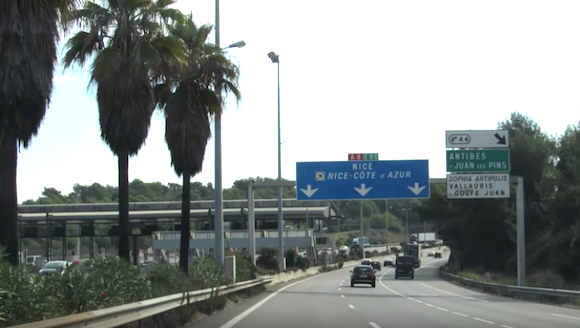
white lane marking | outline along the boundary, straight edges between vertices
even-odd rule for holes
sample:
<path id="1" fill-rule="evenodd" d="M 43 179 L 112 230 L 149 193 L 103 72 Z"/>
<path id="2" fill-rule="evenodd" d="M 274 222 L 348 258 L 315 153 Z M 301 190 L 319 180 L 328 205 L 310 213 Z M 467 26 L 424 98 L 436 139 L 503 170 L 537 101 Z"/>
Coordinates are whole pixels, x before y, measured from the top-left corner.
<path id="1" fill-rule="evenodd" d="M 380 283 L 384 288 L 397 295 L 419 303 L 421 303 L 430 307 L 439 309 L 439 310 L 452 313 L 459 316 L 465 317 L 469 317 L 468 315 L 443 308 L 409 297 L 403 295 L 388 287 L 382 282 L 382 278 L 387 274 L 393 270 L 389 270 L 382 275 L 379 280 Z M 488 302 L 486 301 L 472 298 L 451 293 L 443 290 L 439 290 L 440 291 L 451 295 L 460 297 L 465 298 L 472 299 L 483 302 Z M 481 322 L 490 324 L 495 325 L 495 323 L 491 321 L 486 320 L 479 318 L 473 317 L 473 319 Z M 434 287 L 421 283 L 423 285 L 430 288 L 438 290 Z M 501 325 L 501 327 L 506 328 L 514 328 L 506 325 Z M 580 320 L 580 318 L 572 317 L 568 317 L 573 319 Z M 563 315 L 553 314 L 551 315 L 561 316 Z M 433 295 L 436 296 L 438 295 Z M 563 316 L 566 317 L 568 316 Z"/>
<path id="2" fill-rule="evenodd" d="M 506 328 L 515 328 L 510 326 L 505 325 L 500 325 L 501 327 Z"/>
<path id="3" fill-rule="evenodd" d="M 354 306 L 349 304 L 348 306 L 352 309 L 356 309 L 355 308 Z"/>
<path id="4" fill-rule="evenodd" d="M 424 286 L 441 292 L 445 293 L 449 295 L 458 297 L 466 299 L 478 301 L 483 302 L 488 302 L 488 301 L 475 298 L 466 296 L 460 295 L 443 290 L 440 289 L 426 284 L 424 283 L 420 283 Z"/>
<path id="5" fill-rule="evenodd" d="M 340 291 L 343 289 L 339 288 L 337 289 Z"/>
<path id="6" fill-rule="evenodd" d="M 319 274 L 309 278 L 292 283 L 286 286 L 281 288 L 244 311 L 221 326 L 220 328 L 231 328 L 243 319 L 259 308 L 280 293 L 289 288 L 307 281 L 325 276 L 336 272 L 331 271 L 326 273 Z"/>
<path id="7" fill-rule="evenodd" d="M 345 296 L 343 295 L 341 295 L 341 298 L 345 298 Z"/>
<path id="8" fill-rule="evenodd" d="M 571 319 L 576 320 L 580 320 L 580 318 L 572 316 L 564 315 L 553 313 L 551 313 L 551 315 L 559 317 Z"/>
<path id="9" fill-rule="evenodd" d="M 475 317 L 473 317 L 474 320 L 490 324 L 493 324 L 491 325 L 495 324 L 494 322 L 482 319 Z"/>
<path id="10" fill-rule="evenodd" d="M 377 324 L 373 322 L 369 322 L 370 326 L 372 326 L 374 328 L 381 328 L 381 327 L 377 325 Z"/>

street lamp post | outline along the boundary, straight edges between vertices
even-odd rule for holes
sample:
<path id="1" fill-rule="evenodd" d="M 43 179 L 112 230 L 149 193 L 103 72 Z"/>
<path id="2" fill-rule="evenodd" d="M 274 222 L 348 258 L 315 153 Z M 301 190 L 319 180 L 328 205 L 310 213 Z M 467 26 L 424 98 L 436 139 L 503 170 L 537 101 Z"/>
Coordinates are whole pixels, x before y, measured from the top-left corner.
<path id="1" fill-rule="evenodd" d="M 410 241 L 409 234 L 409 221 L 408 217 L 409 211 L 412 209 L 408 208 L 403 208 L 406 214 L 406 237 L 407 245 Z"/>
<path id="2" fill-rule="evenodd" d="M 270 58 L 273 63 L 277 64 L 277 109 L 278 141 L 278 181 L 282 181 L 281 164 L 281 129 L 280 106 L 280 64 L 279 55 L 272 51 L 268 53 L 268 57 Z M 282 187 L 278 187 L 277 190 L 278 219 L 279 252 L 278 257 L 280 260 L 280 269 L 284 270 L 285 266 L 284 251 L 284 238 L 283 234 L 284 230 L 283 214 L 282 191 Z"/>
<path id="3" fill-rule="evenodd" d="M 214 183 L 215 193 L 215 198 L 214 205 L 215 209 L 214 216 L 214 239 L 215 243 L 214 250 L 214 258 L 217 263 L 224 263 L 224 228 L 223 205 L 223 191 L 222 168 L 222 138 L 221 111 L 218 111 L 215 115 L 215 129 L 214 133 L 215 151 L 215 179 Z M 220 39 L 219 0 L 215 0 L 215 44 L 219 49 L 220 45 Z M 221 49 L 236 48 L 241 48 L 247 44 L 243 41 L 239 41 Z M 217 95 L 221 97 L 221 84 L 216 82 L 215 89 Z"/>

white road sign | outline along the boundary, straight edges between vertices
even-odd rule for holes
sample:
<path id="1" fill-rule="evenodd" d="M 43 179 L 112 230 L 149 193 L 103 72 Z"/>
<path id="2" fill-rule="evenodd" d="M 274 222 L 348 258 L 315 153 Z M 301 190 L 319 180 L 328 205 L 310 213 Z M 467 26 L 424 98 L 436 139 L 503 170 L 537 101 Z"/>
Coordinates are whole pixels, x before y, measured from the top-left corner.
<path id="1" fill-rule="evenodd" d="M 477 199 L 510 198 L 510 174 L 447 174 L 447 199 Z"/>
<path id="2" fill-rule="evenodd" d="M 509 134 L 507 130 L 465 130 L 461 131 L 446 131 L 446 148 L 509 148 Z"/>

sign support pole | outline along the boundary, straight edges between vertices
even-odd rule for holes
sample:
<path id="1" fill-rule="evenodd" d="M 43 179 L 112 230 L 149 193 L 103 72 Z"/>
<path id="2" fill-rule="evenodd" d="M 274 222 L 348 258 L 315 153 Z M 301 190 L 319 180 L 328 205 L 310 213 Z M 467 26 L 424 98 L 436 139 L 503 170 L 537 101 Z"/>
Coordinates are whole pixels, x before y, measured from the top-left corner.
<path id="1" fill-rule="evenodd" d="M 517 280 L 518 286 L 526 286 L 526 267 L 525 232 L 524 205 L 525 207 L 524 196 L 524 184 L 523 177 L 516 177 L 516 207 L 517 229 Z"/>
<path id="2" fill-rule="evenodd" d="M 360 226 L 361 238 L 359 241 L 359 246 L 360 244 L 362 251 L 363 249 L 363 258 L 364 256 L 364 247 L 363 243 L 364 235 L 364 228 L 363 209 L 363 200 L 361 200 L 360 205 Z"/>
<path id="3" fill-rule="evenodd" d="M 250 181 L 248 188 L 248 233 L 249 245 L 248 250 L 254 264 L 256 263 L 255 258 L 256 258 L 255 235 L 255 222 L 254 199 L 254 189 L 262 187 L 278 188 L 287 187 L 296 187 L 296 181 L 287 181 L 277 180 L 275 181 Z M 282 226 L 277 230 L 283 232 L 278 234 L 279 242 L 279 252 L 282 256 L 279 260 L 281 265 L 285 265 L 285 261 L 283 245 L 284 231 L 284 227 Z"/>
<path id="4" fill-rule="evenodd" d="M 256 257 L 255 236 L 255 217 L 254 204 L 255 206 L 254 199 L 254 181 L 249 181 L 248 186 L 248 251 L 250 255 L 252 263 L 255 267 L 256 263 Z"/>

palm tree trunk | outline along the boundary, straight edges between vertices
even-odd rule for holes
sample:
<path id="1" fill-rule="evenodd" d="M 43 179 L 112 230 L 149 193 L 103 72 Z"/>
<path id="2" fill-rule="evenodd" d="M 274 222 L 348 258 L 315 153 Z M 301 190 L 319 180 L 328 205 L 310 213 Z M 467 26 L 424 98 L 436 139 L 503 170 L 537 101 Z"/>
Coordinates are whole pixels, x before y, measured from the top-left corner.
<path id="1" fill-rule="evenodd" d="M 17 161 L 18 157 L 17 140 L 15 135 L 5 130 L 3 136 L 0 140 L 0 246 L 4 246 L 9 263 L 15 266 L 19 265 L 19 259 L 18 252 L 19 248 L 18 239 L 18 211 L 17 188 Z"/>
<path id="2" fill-rule="evenodd" d="M 119 257 L 130 263 L 130 254 L 129 239 L 130 235 L 129 226 L 129 186 L 128 169 L 129 156 L 127 150 L 123 149 L 118 154 L 119 185 L 118 192 L 119 190 L 119 243 L 118 247 L 119 253 Z"/>
<path id="3" fill-rule="evenodd" d="M 182 202 L 181 224 L 180 249 L 180 259 L 179 264 L 182 271 L 186 274 L 188 274 L 189 259 L 190 239 L 190 192 L 191 194 L 190 185 L 190 181 L 191 177 L 188 170 L 185 170 L 182 175 L 183 179 Z"/>

